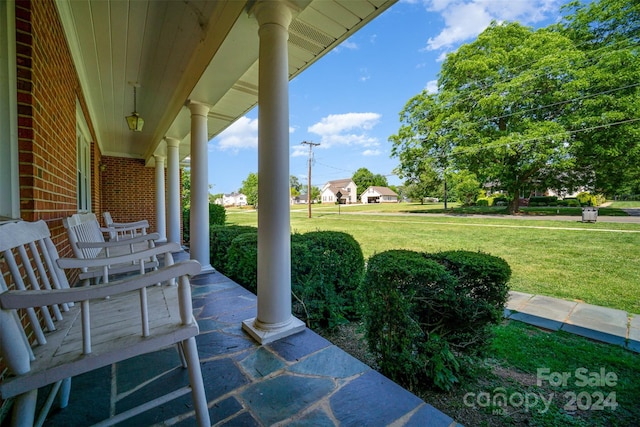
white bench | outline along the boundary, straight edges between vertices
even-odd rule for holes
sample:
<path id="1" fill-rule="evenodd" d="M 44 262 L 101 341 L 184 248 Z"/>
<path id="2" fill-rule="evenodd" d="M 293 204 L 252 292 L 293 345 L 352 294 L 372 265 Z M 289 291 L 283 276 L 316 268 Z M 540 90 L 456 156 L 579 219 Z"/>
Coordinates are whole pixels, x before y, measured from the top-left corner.
<path id="1" fill-rule="evenodd" d="M 112 417 L 104 425 L 115 424 L 191 391 L 198 426 L 210 426 L 209 416 L 195 339 L 199 331 L 193 316 L 189 276 L 201 272 L 198 261 L 182 261 L 149 273 L 99 285 L 70 288 L 63 268 L 100 268 L 110 262 L 129 263 L 137 257 L 148 257 L 181 249 L 178 244 L 168 244 L 141 252 L 112 258 L 76 259 L 60 259 L 45 221 L 11 223 L 0 226 L 0 294 L 0 356 L 10 371 L 0 383 L 0 398 L 14 400 L 12 426 L 41 425 L 57 394 L 60 394 L 60 406 L 65 407 L 68 401 L 71 377 L 137 356 L 177 344 L 183 354 L 183 366 L 189 369 L 190 384 L 167 395 Z M 37 388 L 54 385 L 41 413 L 36 419 Z M 158 283 L 177 279 L 178 286 L 150 286 Z"/>
<path id="2" fill-rule="evenodd" d="M 110 258 L 137 252 L 155 247 L 155 242 L 159 237 L 158 233 L 143 234 L 119 240 L 105 240 L 104 234 L 111 234 L 113 229 L 101 227 L 93 213 L 75 214 L 62 220 L 75 256 L 80 259 Z M 154 256 L 146 260 L 135 260 L 135 262 L 109 264 L 100 268 L 85 266 L 81 269 L 80 279 L 90 278 L 108 280 L 111 275 L 131 272 L 143 269 L 155 269 L 159 266 L 158 258 Z M 172 259 L 165 262 L 171 263 Z"/>

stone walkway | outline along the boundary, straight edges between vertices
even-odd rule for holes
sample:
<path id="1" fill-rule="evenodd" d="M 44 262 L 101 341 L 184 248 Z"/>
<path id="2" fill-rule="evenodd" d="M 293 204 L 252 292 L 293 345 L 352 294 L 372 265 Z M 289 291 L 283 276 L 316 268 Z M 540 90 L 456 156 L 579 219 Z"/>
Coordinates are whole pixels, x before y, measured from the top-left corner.
<path id="1" fill-rule="evenodd" d="M 192 279 L 194 310 L 201 332 L 197 340 L 212 424 L 218 426 L 442 426 L 458 426 L 454 420 L 332 344 L 312 331 L 308 330 L 261 347 L 241 330 L 241 321 L 256 316 L 256 296 L 219 273 L 215 272 L 197 276 Z M 45 422 L 45 426 L 88 426 L 154 397 L 180 387 L 187 383 L 187 371 L 179 367 L 180 362 L 175 348 L 169 348 L 73 378 L 69 407 L 53 412 Z M 195 426 L 190 394 L 147 412 L 119 425 L 128 426 L 172 425 L 181 426 Z"/>
<path id="2" fill-rule="evenodd" d="M 512 291 L 505 310 L 505 317 L 537 326 L 546 329 L 556 331 L 561 330 L 595 340 L 622 346 L 636 352 L 640 352 L 640 315 L 629 314 L 625 311 L 597 306 L 585 303 L 517 292 Z"/>

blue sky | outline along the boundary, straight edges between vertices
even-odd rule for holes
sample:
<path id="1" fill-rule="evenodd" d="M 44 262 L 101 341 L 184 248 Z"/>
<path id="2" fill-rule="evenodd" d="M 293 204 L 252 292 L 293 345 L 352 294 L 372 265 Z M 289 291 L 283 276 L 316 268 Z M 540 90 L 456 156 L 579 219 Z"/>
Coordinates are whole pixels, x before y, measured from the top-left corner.
<path id="1" fill-rule="evenodd" d="M 365 167 L 375 174 L 386 175 L 390 185 L 401 185 L 401 180 L 392 173 L 399 161 L 390 157 L 391 144 L 387 139 L 399 130 L 399 114 L 409 99 L 425 89 L 434 91 L 443 58 L 462 44 L 472 41 L 493 21 L 515 21 L 534 27 L 545 26 L 559 19 L 559 6 L 566 0 L 401 0 L 290 82 L 290 175 L 296 175 L 302 184 L 307 184 L 308 145 L 301 145 L 302 140 L 321 144 L 313 149 L 312 185 L 321 187 L 326 181 L 351 177 L 358 168 Z M 209 182 L 211 194 L 236 192 L 250 172 L 257 172 L 257 146 L 258 112 L 255 108 L 209 142 Z"/>

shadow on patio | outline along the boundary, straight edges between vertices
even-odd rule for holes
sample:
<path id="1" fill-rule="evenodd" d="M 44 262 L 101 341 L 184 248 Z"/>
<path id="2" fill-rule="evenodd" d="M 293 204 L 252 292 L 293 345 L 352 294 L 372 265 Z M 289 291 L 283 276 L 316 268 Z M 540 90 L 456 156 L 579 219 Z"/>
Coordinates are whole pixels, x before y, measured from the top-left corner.
<path id="1" fill-rule="evenodd" d="M 303 332 L 261 347 L 241 330 L 241 321 L 256 316 L 256 296 L 219 273 L 215 272 L 192 277 L 194 310 L 201 330 L 198 344 L 212 424 L 223 426 L 266 426 L 275 425 L 302 426 L 383 426 L 447 426 L 456 424 L 452 419 L 308 329 Z M 187 382 L 187 371 L 180 368 L 178 354 L 173 347 L 74 378 L 69 407 L 51 413 L 45 426 L 82 426 L 91 424 L 136 405 L 161 391 L 178 388 Z M 186 426 L 195 425 L 190 396 L 186 395 L 153 410 L 143 413 L 121 425 L 142 426 L 157 424 Z M 188 254 L 176 254 L 177 261 Z"/>

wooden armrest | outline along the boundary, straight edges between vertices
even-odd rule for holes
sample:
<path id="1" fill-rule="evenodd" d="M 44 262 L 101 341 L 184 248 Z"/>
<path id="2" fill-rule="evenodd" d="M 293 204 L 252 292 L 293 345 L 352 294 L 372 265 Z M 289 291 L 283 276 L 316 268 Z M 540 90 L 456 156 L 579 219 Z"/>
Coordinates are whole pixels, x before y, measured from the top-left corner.
<path id="1" fill-rule="evenodd" d="M 64 269 L 80 268 L 101 267 L 123 263 L 129 263 L 161 254 L 174 252 L 178 252 L 182 249 L 178 243 L 168 243 L 162 245 L 136 252 L 107 258 L 89 258 L 85 259 L 75 258 L 59 258 L 57 262 L 60 267 Z"/>
<path id="2" fill-rule="evenodd" d="M 116 222 L 108 224 L 107 227 L 110 228 L 128 228 L 132 229 L 147 228 L 149 227 L 149 224 L 147 220 L 142 220 L 138 221 L 125 223 L 120 223 Z"/>
<path id="3" fill-rule="evenodd" d="M 106 248 L 117 247 L 137 243 L 146 242 L 150 240 L 159 240 L 159 233 L 151 233 L 149 234 L 143 235 L 129 238 L 121 240 L 112 240 L 104 242 L 77 242 L 76 244 L 78 248 Z"/>
<path id="4" fill-rule="evenodd" d="M 99 298 L 104 298 L 126 292 L 154 285 L 161 282 L 187 275 L 192 276 L 200 273 L 201 265 L 195 260 L 185 260 L 143 275 L 138 275 L 118 281 L 91 286 L 49 290 L 38 290 L 8 291 L 0 294 L 0 306 L 4 309 L 15 309 L 44 306 L 89 300 Z M 179 294 L 190 299 L 190 289 L 187 285 Z"/>

